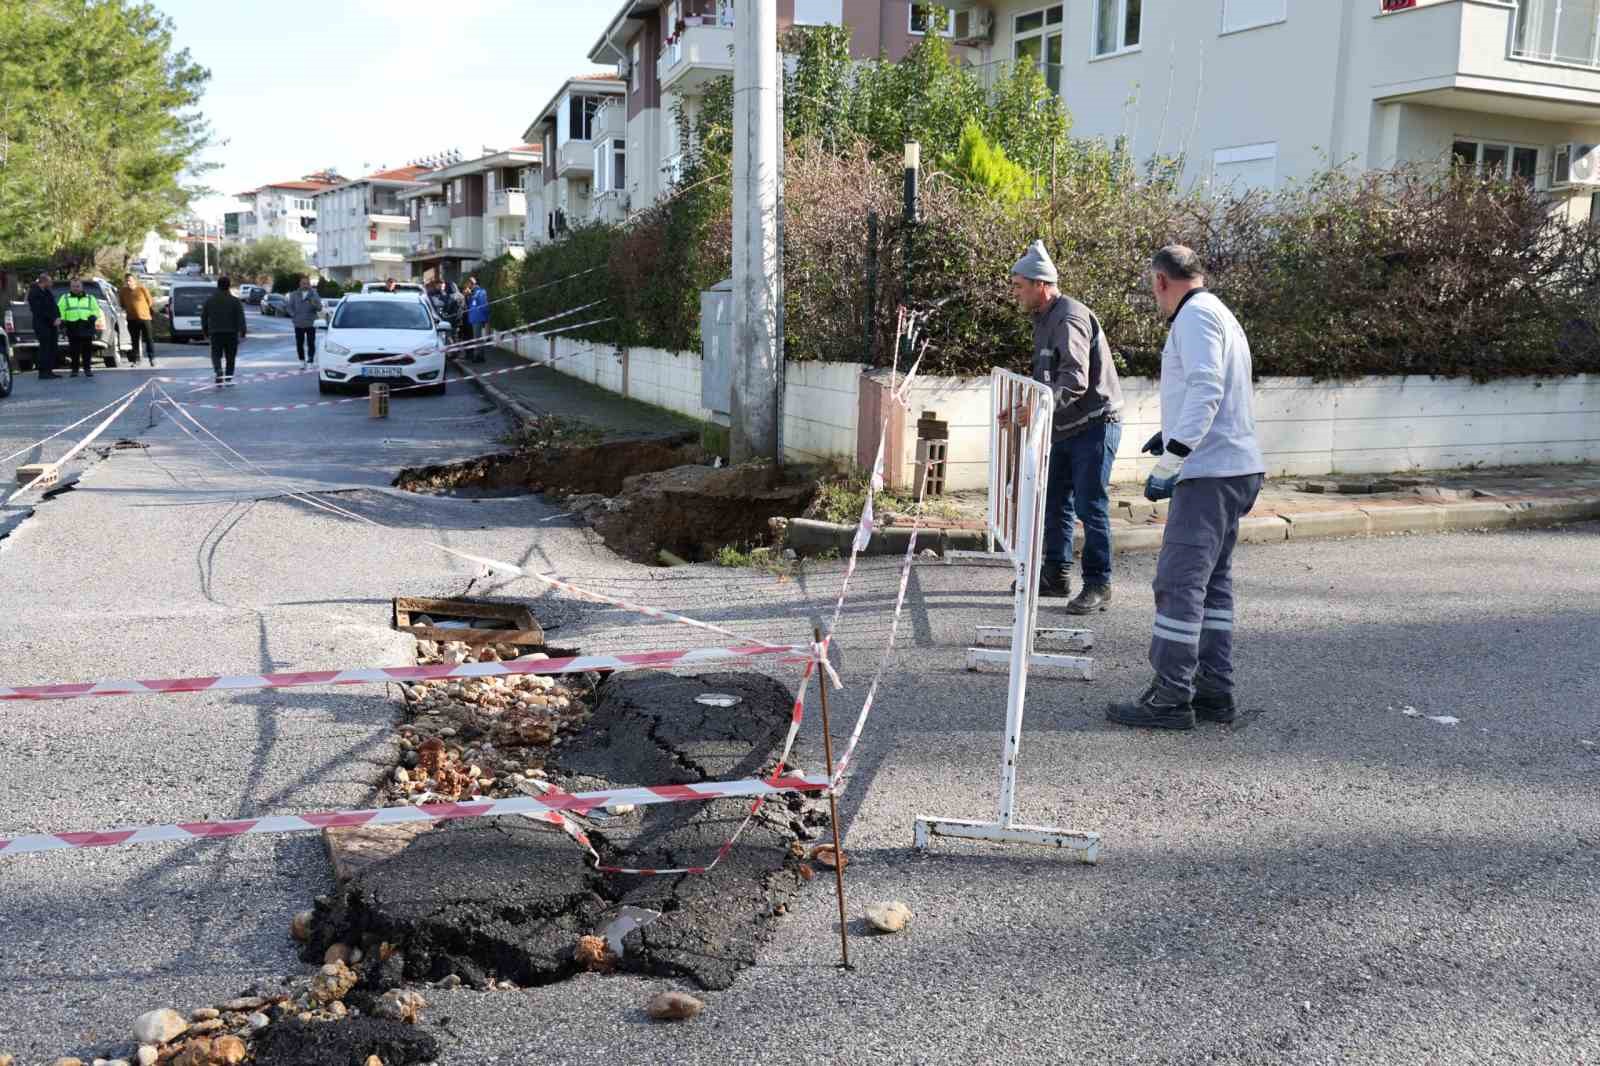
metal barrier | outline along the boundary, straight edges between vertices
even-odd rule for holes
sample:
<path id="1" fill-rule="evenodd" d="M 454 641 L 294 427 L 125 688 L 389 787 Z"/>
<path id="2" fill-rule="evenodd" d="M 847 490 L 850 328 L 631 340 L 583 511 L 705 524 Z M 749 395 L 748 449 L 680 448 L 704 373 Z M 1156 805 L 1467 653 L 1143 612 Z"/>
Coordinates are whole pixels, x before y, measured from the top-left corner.
<path id="1" fill-rule="evenodd" d="M 1092 647 L 1092 631 L 1037 628 L 1038 578 L 1041 565 L 1044 513 L 1051 447 L 1054 395 L 1049 386 L 997 368 L 991 374 L 991 439 L 987 521 L 990 552 L 948 553 L 947 559 L 981 559 L 1008 562 L 1015 576 L 1012 622 L 1008 649 L 969 647 L 967 668 L 974 669 L 984 663 L 1006 663 L 1009 675 L 1005 732 L 1003 736 L 998 809 L 995 822 L 920 816 L 915 821 L 915 847 L 924 850 L 935 836 L 996 842 L 1037 844 L 1070 850 L 1089 863 L 1098 859 L 1098 833 L 1016 824 L 1015 815 L 1018 762 L 1029 673 L 1034 666 L 1060 667 L 1086 679 L 1093 674 L 1093 659 L 1035 652 L 1036 640 L 1062 640 L 1070 650 Z M 978 642 L 1005 634 L 1001 627 L 978 627 Z"/>

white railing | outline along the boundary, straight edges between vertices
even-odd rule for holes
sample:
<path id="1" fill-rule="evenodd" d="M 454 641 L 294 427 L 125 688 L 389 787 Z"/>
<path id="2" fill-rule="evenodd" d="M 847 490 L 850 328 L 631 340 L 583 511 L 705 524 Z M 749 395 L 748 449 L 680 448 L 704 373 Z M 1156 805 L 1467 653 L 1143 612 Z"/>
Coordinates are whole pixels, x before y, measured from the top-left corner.
<path id="1" fill-rule="evenodd" d="M 1517 0 L 1511 53 L 1514 57 L 1582 66 L 1600 69 L 1600 6 L 1592 0 Z"/>

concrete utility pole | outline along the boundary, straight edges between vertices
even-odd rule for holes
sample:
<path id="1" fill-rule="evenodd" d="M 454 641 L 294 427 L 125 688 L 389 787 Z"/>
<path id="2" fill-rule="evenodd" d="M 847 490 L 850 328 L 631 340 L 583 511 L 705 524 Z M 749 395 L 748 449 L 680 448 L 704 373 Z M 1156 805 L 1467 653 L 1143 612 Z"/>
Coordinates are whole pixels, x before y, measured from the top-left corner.
<path id="1" fill-rule="evenodd" d="M 777 47 L 777 0 L 735 0 L 733 211 L 733 304 L 734 356 L 730 448 L 734 463 L 758 457 L 781 461 L 782 351 L 781 319 L 782 285 L 778 203 L 779 199 L 781 134 L 778 115 L 779 67 Z"/>

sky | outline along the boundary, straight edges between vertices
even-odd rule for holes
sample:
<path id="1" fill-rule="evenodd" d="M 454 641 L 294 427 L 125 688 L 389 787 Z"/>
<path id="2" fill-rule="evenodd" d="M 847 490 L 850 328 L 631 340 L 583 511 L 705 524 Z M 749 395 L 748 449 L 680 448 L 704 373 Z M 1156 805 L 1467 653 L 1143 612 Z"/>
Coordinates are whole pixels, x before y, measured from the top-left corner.
<path id="1" fill-rule="evenodd" d="M 348 178 L 454 147 L 471 159 L 485 146 L 500 149 L 519 144 L 528 125 L 568 77 L 598 68 L 586 55 L 621 5 L 620 0 L 321 0 L 315 3 L 258 5 L 226 0 L 154 0 L 154 5 L 174 21 L 175 44 L 212 72 L 201 106 L 211 124 L 215 143 L 204 159 L 219 166 L 199 180 L 216 191 L 197 204 L 199 216 L 217 223 L 224 212 L 239 209 L 235 194 L 333 166 Z"/>

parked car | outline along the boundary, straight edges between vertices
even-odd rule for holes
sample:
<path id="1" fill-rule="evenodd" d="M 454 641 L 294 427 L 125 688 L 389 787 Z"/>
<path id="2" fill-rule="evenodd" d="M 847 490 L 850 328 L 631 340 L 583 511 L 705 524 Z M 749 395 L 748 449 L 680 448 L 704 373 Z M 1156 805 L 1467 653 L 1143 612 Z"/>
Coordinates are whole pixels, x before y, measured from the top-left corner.
<path id="1" fill-rule="evenodd" d="M 12 390 L 14 379 L 14 366 L 12 358 L 12 349 L 13 317 L 8 309 L 4 314 L 4 329 L 0 331 L 0 398 L 8 397 Z"/>
<path id="2" fill-rule="evenodd" d="M 92 345 L 107 367 L 118 367 L 122 354 L 131 353 L 132 342 L 117 295 L 117 287 L 103 277 L 84 278 L 84 291 L 95 297 L 101 309 L 100 329 Z M 32 315 L 27 302 L 23 300 L 9 304 L 9 313 L 13 326 L 11 343 L 17 367 L 25 371 L 34 370 L 37 357 L 38 341 L 34 329 Z M 67 280 L 54 283 L 53 292 L 57 299 L 71 288 Z M 66 351 L 64 339 L 58 349 L 58 358 L 65 358 Z"/>
<path id="3" fill-rule="evenodd" d="M 421 294 L 425 292 L 424 285 L 410 282 L 397 282 L 394 292 L 401 292 Z M 386 283 L 375 281 L 364 283 L 362 290 L 362 294 L 386 292 Z"/>
<path id="4" fill-rule="evenodd" d="M 287 298 L 283 294 L 269 293 L 262 298 L 260 305 L 262 316 L 284 316 L 288 315 L 287 306 Z"/>
<path id="5" fill-rule="evenodd" d="M 445 326 L 432 313 L 425 300 L 413 294 L 362 293 L 345 296 L 330 321 L 317 323 L 323 339 L 319 347 L 319 391 L 326 394 L 352 387 L 381 383 L 399 387 L 424 386 L 421 390 L 436 395 L 445 393 Z"/>
<path id="6" fill-rule="evenodd" d="M 319 317 L 325 321 L 330 321 L 340 305 L 344 297 L 341 296 L 337 297 L 322 297 L 322 309 Z"/>
<path id="7" fill-rule="evenodd" d="M 179 281 L 173 284 L 165 308 L 171 341 L 178 343 L 186 343 L 191 340 L 201 340 L 205 336 L 201 323 L 201 312 L 205 302 L 218 290 L 214 284 Z"/>
<path id="8" fill-rule="evenodd" d="M 251 284 L 240 287 L 240 298 L 246 305 L 259 306 L 268 294 L 266 287 Z"/>

